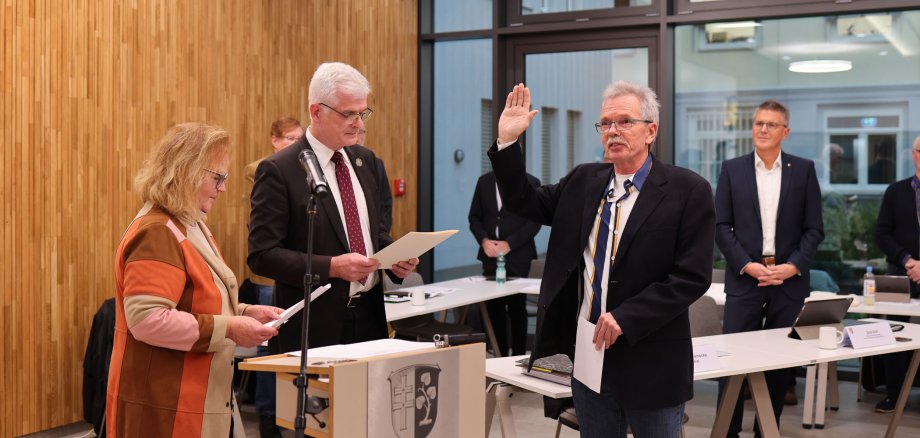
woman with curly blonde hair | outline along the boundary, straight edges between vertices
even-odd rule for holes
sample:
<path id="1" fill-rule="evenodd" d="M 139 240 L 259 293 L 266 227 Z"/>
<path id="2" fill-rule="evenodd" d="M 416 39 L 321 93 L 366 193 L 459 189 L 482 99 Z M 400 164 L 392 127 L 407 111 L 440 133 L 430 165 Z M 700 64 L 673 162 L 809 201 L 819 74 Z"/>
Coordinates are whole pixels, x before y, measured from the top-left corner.
<path id="1" fill-rule="evenodd" d="M 123 437 L 197 436 L 228 437 L 234 430 L 231 418 L 235 403 L 232 399 L 233 356 L 235 345 L 253 347 L 277 334 L 277 330 L 261 324 L 279 318 L 281 309 L 270 306 L 252 306 L 238 303 L 238 282 L 224 260 L 204 220 L 219 195 L 225 191 L 230 155 L 230 136 L 221 128 L 203 123 L 183 123 L 169 129 L 137 175 L 135 185 L 144 204 L 126 230 L 116 252 L 116 327 L 107 394 L 107 426 L 110 436 Z M 236 435 L 244 432 L 240 423 L 235 429 Z"/>

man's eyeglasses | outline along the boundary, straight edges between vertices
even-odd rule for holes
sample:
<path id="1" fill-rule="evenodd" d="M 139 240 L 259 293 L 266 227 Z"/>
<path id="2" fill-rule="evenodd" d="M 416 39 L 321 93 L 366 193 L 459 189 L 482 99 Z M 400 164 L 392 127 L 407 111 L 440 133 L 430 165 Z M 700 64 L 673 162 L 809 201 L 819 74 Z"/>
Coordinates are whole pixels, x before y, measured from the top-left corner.
<path id="1" fill-rule="evenodd" d="M 779 124 L 771 122 L 757 121 L 753 123 L 755 130 L 762 130 L 765 128 L 770 132 L 774 131 L 779 128 L 784 128 L 788 126 L 785 124 Z"/>
<path id="2" fill-rule="evenodd" d="M 224 184 L 225 184 L 228 178 L 229 174 L 227 173 L 221 173 L 207 168 L 203 170 L 211 173 L 215 175 L 215 182 L 216 180 L 215 188 L 218 189 Z"/>
<path id="3" fill-rule="evenodd" d="M 343 113 L 335 109 L 330 106 L 323 103 L 318 103 L 321 105 L 331 110 L 346 119 L 348 123 L 356 123 L 359 119 L 363 121 L 367 121 L 373 113 L 372 109 L 368 108 L 360 112 L 353 112 Z"/>
<path id="4" fill-rule="evenodd" d="M 626 118 L 613 121 L 603 121 L 594 124 L 597 132 L 602 134 L 610 130 L 611 126 L 615 126 L 618 131 L 624 131 L 631 130 L 637 123 L 653 123 L 652 121 L 648 120 Z"/>

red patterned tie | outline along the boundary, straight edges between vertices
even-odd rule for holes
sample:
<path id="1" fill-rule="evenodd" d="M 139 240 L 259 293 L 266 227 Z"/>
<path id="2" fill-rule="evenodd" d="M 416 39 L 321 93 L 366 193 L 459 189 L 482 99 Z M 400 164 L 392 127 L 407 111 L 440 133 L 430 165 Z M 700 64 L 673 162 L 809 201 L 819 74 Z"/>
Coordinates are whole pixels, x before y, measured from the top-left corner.
<path id="1" fill-rule="evenodd" d="M 332 157 L 335 167 L 335 172 L 341 198 L 343 211 L 345 218 L 348 239 L 352 252 L 366 256 L 366 250 L 353 188 L 350 172 L 344 160 L 343 152 L 335 152 Z M 363 285 L 368 280 L 366 276 L 357 281 Z"/>

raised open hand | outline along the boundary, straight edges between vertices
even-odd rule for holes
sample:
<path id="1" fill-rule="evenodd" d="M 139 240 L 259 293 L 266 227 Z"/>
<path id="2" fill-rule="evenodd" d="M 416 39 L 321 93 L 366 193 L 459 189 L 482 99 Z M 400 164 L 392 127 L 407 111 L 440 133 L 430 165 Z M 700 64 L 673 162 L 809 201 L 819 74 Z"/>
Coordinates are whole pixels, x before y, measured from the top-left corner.
<path id="1" fill-rule="evenodd" d="M 516 85 L 506 98 L 506 103 L 499 120 L 498 127 L 498 143 L 508 143 L 517 139 L 527 128 L 538 111 L 530 109 L 531 103 L 531 97 L 529 88 L 525 87 L 523 83 Z"/>

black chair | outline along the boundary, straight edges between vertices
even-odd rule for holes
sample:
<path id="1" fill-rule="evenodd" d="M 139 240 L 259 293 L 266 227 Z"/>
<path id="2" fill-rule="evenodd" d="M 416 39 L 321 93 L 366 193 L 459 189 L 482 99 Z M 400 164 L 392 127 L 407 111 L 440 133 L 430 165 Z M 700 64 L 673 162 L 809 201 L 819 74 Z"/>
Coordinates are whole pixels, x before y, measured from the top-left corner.
<path id="1" fill-rule="evenodd" d="M 460 335 L 472 334 L 474 330 L 467 325 L 442 322 L 434 318 L 433 313 L 412 317 L 389 322 L 394 330 L 394 338 L 406 340 L 432 342 L 435 334 Z M 419 286 L 424 284 L 420 274 L 413 272 L 399 285 L 394 284 L 387 276 L 383 276 L 384 280 L 384 290 L 388 291 L 403 287 Z"/>

